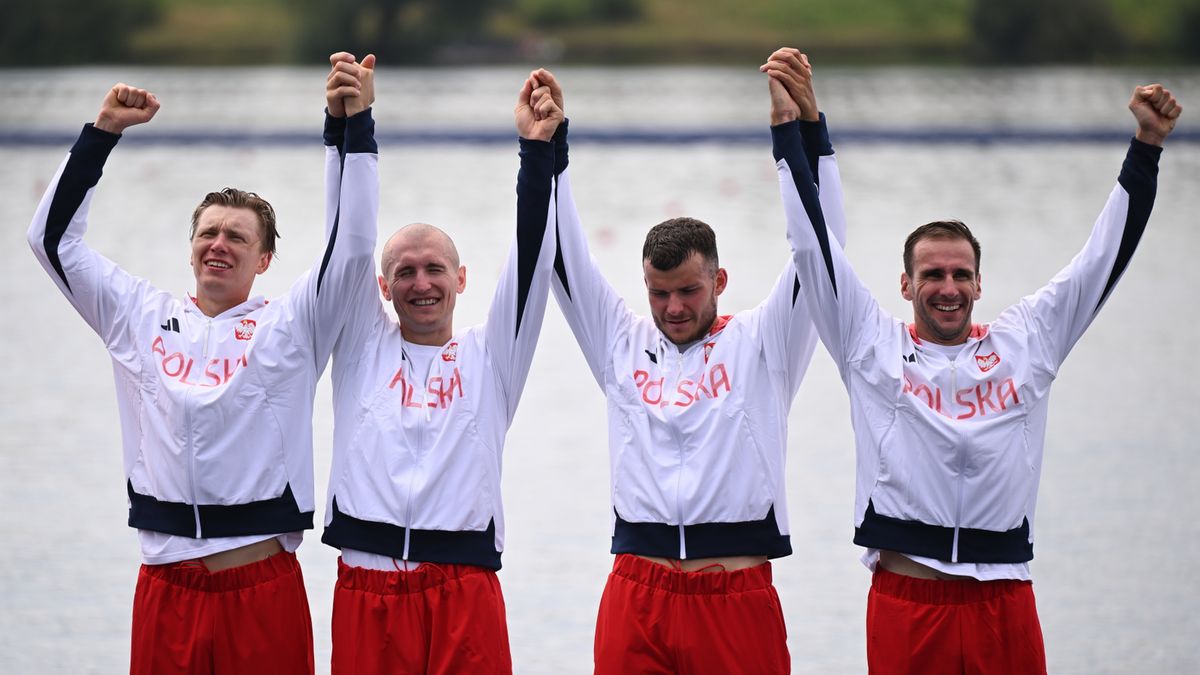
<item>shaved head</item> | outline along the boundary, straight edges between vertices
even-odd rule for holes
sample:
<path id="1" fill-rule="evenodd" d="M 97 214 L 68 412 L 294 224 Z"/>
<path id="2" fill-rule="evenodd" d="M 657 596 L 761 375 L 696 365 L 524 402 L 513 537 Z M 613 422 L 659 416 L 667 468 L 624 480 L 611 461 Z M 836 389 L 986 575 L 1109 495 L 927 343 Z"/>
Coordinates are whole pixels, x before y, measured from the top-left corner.
<path id="1" fill-rule="evenodd" d="M 453 241 L 445 232 L 434 226 L 424 223 L 411 223 L 400 228 L 388 239 L 383 248 L 381 256 L 381 270 L 385 277 L 389 276 L 390 265 L 396 260 L 399 254 L 404 248 L 426 243 L 435 243 L 451 263 L 451 267 L 456 268 L 460 266 L 459 254 Z"/>

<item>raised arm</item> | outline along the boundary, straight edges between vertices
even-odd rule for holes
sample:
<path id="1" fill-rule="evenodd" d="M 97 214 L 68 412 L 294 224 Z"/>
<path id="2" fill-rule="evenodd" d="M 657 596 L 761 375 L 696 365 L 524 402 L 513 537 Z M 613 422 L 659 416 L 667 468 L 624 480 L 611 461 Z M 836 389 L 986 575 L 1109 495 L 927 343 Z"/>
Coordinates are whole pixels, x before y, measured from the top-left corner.
<path id="1" fill-rule="evenodd" d="M 517 178 L 517 218 L 515 239 L 498 284 L 487 319 L 486 332 L 488 351 L 506 396 L 508 419 L 512 419 L 531 364 L 547 304 L 555 247 L 554 167 L 555 161 L 554 136 L 563 120 L 561 87 L 547 70 L 531 72 L 519 92 L 514 112 L 515 127 L 519 135 L 520 166 Z"/>
<path id="2" fill-rule="evenodd" d="M 773 145 L 787 222 L 787 234 L 802 296 L 818 333 L 845 377 L 845 367 L 868 345 L 879 325 L 877 304 L 850 268 L 841 247 L 844 235 L 840 182 L 836 178 L 836 163 L 821 153 L 820 148 L 828 145 L 828 138 L 804 130 L 804 115 L 811 117 L 816 102 L 812 89 L 812 70 L 807 58 L 796 50 L 786 48 L 776 51 L 761 70 L 768 75 L 768 86 L 772 103 Z M 813 162 L 814 144 L 818 160 Z"/>
<path id="3" fill-rule="evenodd" d="M 109 90 L 103 101 L 95 122 L 85 125 L 72 149 L 60 166 L 39 205 L 27 233 L 28 241 L 37 259 L 72 305 L 111 348 L 117 341 L 117 335 L 131 317 L 130 306 L 139 306 L 138 298 L 155 291 L 143 280 L 130 276 L 110 261 L 86 246 L 83 241 L 91 199 L 107 158 L 126 128 L 151 121 L 161 106 L 154 95 L 146 90 L 119 83 Z"/>
<path id="4" fill-rule="evenodd" d="M 376 239 L 379 197 L 378 154 L 371 108 L 374 102 L 374 55 L 369 55 L 359 63 L 352 54 L 340 52 L 330 57 L 331 69 L 326 81 L 325 158 L 326 203 L 325 208 L 326 246 L 314 269 L 293 289 L 298 311 L 306 315 L 318 367 L 323 367 L 347 321 L 369 323 L 378 314 L 373 256 Z"/>
<path id="5" fill-rule="evenodd" d="M 564 119 L 555 134 L 555 194 L 557 245 L 552 287 L 557 301 L 598 384 L 604 387 L 604 371 L 611 353 L 611 342 L 619 327 L 631 319 L 632 314 L 622 299 L 604 277 L 588 249 L 587 238 L 576 208 L 569 178 L 567 130 L 568 122 Z"/>
<path id="6" fill-rule="evenodd" d="M 770 117 L 773 129 L 789 126 L 799 132 L 804 161 L 817 192 L 819 204 L 838 246 L 844 245 L 845 225 L 840 178 L 823 115 L 819 111 L 813 83 L 813 70 L 806 56 L 795 49 L 785 48 L 776 51 L 760 69 L 769 75 Z M 809 364 L 817 340 L 810 309 L 800 296 L 805 292 L 805 284 L 799 276 L 793 262 L 791 258 L 767 300 L 755 311 L 764 327 L 762 334 L 775 366 L 786 366 L 788 392 L 794 395 Z"/>
<path id="7" fill-rule="evenodd" d="M 1052 375 L 1105 303 L 1129 264 L 1148 222 L 1156 194 L 1158 165 L 1163 143 L 1174 127 L 1183 108 L 1169 91 L 1158 84 L 1136 87 L 1128 105 L 1138 126 L 1126 154 L 1117 182 L 1080 253 L 1044 287 L 1003 314 L 1000 320 L 1008 320 L 1014 311 L 1037 337 L 1033 345 L 1041 351 L 1041 366 Z"/>

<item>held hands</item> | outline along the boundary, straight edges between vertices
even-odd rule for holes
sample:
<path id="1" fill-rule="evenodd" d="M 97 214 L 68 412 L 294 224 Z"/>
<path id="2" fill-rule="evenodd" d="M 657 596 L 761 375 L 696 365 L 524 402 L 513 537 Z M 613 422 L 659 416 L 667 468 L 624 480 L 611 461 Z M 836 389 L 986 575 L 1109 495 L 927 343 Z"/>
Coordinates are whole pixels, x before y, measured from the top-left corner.
<path id="1" fill-rule="evenodd" d="M 95 128 L 114 134 L 121 134 L 128 127 L 145 123 L 151 120 L 160 108 L 160 103 L 154 95 L 146 90 L 129 86 L 123 83 L 118 83 L 112 87 L 106 95 L 94 124 Z"/>
<path id="2" fill-rule="evenodd" d="M 776 125 L 796 119 L 808 121 L 819 121 L 819 111 L 813 86 L 813 73 L 807 55 L 794 48 L 780 48 L 771 55 L 767 62 L 760 67 L 760 71 L 768 75 L 771 100 L 771 124 Z"/>
<path id="3" fill-rule="evenodd" d="M 1160 84 L 1153 84 L 1136 87 L 1128 106 L 1138 123 L 1136 137 L 1139 141 L 1153 145 L 1160 146 L 1174 128 L 1177 120 L 1183 109 L 1172 94 Z"/>
<path id="4" fill-rule="evenodd" d="M 514 114 L 517 131 L 520 136 L 529 140 L 550 141 L 564 117 L 562 88 L 552 74 L 543 68 L 530 73 L 519 94 Z"/>
<path id="5" fill-rule="evenodd" d="M 327 78 L 326 92 L 327 108 L 332 117 L 341 117 L 352 116 L 370 107 L 375 100 L 374 81 L 374 70 L 376 58 L 373 54 L 366 56 L 361 63 L 356 63 L 356 57 L 348 52 L 338 52 L 330 56 L 331 70 Z"/>

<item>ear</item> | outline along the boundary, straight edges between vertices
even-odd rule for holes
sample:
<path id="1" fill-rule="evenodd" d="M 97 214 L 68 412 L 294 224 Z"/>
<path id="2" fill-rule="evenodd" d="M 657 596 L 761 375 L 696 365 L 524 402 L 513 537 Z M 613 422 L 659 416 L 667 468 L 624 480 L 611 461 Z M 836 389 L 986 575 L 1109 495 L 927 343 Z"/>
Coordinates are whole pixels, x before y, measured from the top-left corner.
<path id="1" fill-rule="evenodd" d="M 719 268 L 716 273 L 714 283 L 714 295 L 718 296 L 722 294 L 727 285 L 728 281 L 727 271 L 723 268 Z"/>
<path id="2" fill-rule="evenodd" d="M 981 286 L 981 275 L 977 274 L 976 278 L 976 282 L 975 289 L 973 297 L 974 300 L 978 300 L 981 296 L 982 289 Z"/>
<path id="3" fill-rule="evenodd" d="M 255 273 L 261 275 L 268 269 L 273 259 L 273 253 L 267 252 L 260 256 L 260 259 Z"/>
<path id="4" fill-rule="evenodd" d="M 378 275 L 377 279 L 380 290 L 384 300 L 390 302 L 391 298 L 390 288 L 385 279 L 382 275 Z"/>
<path id="5" fill-rule="evenodd" d="M 457 271 L 457 286 L 456 291 L 459 295 L 464 292 L 466 284 L 466 266 L 460 266 Z"/>
<path id="6" fill-rule="evenodd" d="M 914 298 L 911 285 L 911 280 L 906 272 L 902 272 L 900 279 L 900 290 L 903 298 L 908 301 L 912 301 Z"/>

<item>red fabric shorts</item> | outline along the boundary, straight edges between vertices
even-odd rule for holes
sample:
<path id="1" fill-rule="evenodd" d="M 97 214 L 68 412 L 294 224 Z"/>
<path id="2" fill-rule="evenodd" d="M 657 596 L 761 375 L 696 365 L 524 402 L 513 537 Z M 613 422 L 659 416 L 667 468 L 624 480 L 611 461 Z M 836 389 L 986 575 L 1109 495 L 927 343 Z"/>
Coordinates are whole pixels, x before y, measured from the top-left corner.
<path id="1" fill-rule="evenodd" d="M 429 674 L 509 675 L 512 671 L 503 595 L 494 570 L 466 565 L 425 563 L 413 571 L 388 572 L 348 566 L 339 559 L 338 580 L 334 595 L 332 625 L 332 675 Z"/>
<path id="2" fill-rule="evenodd" d="M 771 563 L 729 572 L 682 572 L 626 553 L 617 556 L 601 600 L 595 638 L 595 671 L 596 675 L 659 674 L 746 674 L 765 675 L 790 672 L 790 659 L 786 644 L 786 631 L 780 602 L 772 582 Z"/>
<path id="3" fill-rule="evenodd" d="M 1018 675 L 1046 673 L 1045 653 L 1031 581 L 925 580 L 894 574 L 877 565 L 868 598 L 867 617 L 867 652 L 869 672 L 876 675 L 910 674 L 931 675 Z"/>
<path id="4" fill-rule="evenodd" d="M 293 553 L 281 552 L 261 561 L 210 574 L 197 560 L 165 565 L 142 565 L 134 597 L 130 674 L 134 675 L 219 675 L 243 673 L 314 673 L 312 621 L 299 565 Z"/>

